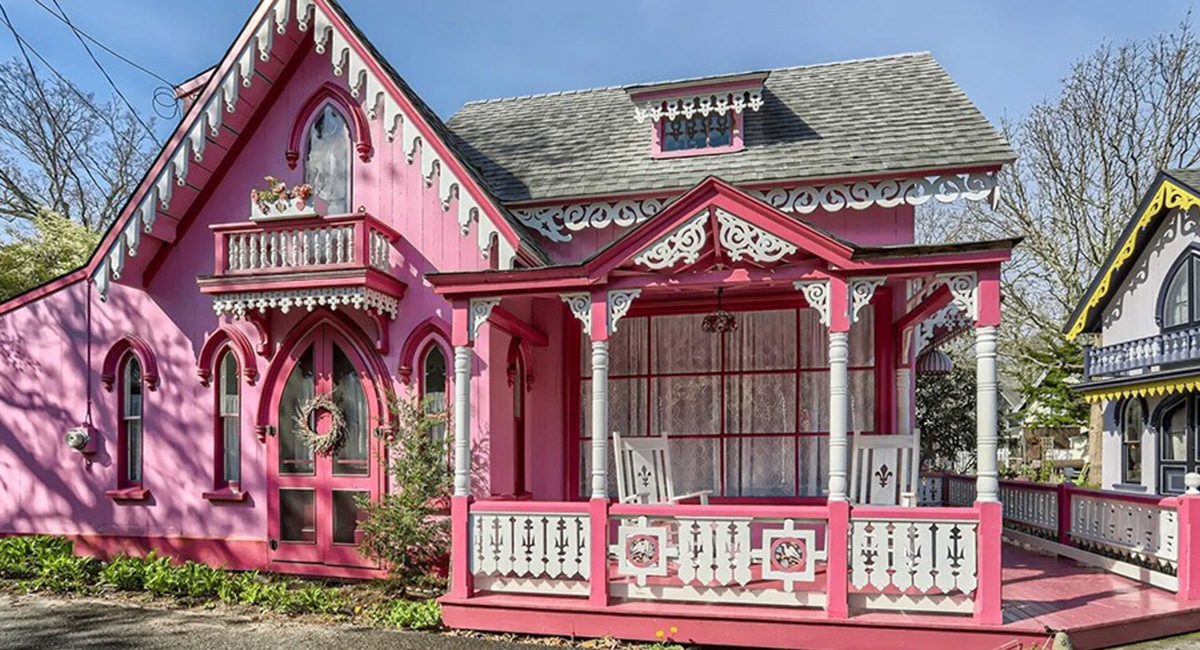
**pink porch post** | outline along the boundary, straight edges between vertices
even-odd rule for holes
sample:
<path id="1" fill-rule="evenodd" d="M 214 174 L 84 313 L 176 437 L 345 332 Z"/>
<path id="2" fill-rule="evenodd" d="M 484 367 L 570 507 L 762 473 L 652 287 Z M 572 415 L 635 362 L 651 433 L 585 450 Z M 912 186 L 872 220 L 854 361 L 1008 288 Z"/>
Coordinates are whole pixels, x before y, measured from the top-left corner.
<path id="1" fill-rule="evenodd" d="M 977 498 L 976 505 L 980 519 L 978 541 L 977 588 L 975 599 L 975 616 L 982 624 L 1002 624 L 1002 578 L 1001 541 L 1003 521 L 1002 505 L 999 500 L 998 459 L 998 389 L 996 361 L 997 355 L 997 331 L 1000 319 L 999 266 L 979 270 L 974 278 L 955 276 L 949 279 L 948 285 L 956 302 L 972 296 L 966 303 L 975 308 L 977 381 Z"/>
<path id="2" fill-rule="evenodd" d="M 1178 498 L 1178 560 L 1177 575 L 1178 581 L 1177 600 L 1182 603 L 1200 601 L 1200 474 L 1190 473 L 1185 476 L 1187 492 Z"/>
<path id="3" fill-rule="evenodd" d="M 830 500 L 828 504 L 828 539 L 826 545 L 828 551 L 826 567 L 827 578 L 826 583 L 827 600 L 826 613 L 830 619 L 846 619 L 849 615 L 848 597 L 849 583 L 849 546 L 850 504 L 847 500 L 837 501 Z"/>

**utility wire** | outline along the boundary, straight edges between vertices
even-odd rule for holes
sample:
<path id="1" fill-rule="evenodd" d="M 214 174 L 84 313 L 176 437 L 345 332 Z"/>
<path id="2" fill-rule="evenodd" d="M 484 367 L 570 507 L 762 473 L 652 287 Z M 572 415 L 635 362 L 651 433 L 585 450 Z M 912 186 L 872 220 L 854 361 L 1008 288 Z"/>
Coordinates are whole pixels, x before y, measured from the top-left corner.
<path id="1" fill-rule="evenodd" d="M 167 85 L 174 86 L 173 82 L 117 52 L 72 23 L 66 16 L 66 12 L 62 9 L 57 0 L 55 0 L 55 4 L 62 13 L 57 13 L 49 7 L 41 0 L 34 0 L 39 6 L 55 18 L 71 27 L 77 35 L 90 41 L 117 59 Z"/>
<path id="2" fill-rule="evenodd" d="M 154 142 L 158 143 L 158 138 L 147 122 L 143 119 L 120 89 L 95 55 L 79 29 L 73 24 L 60 4 L 58 0 L 53 0 L 55 6 L 61 13 L 60 19 L 69 26 L 93 62 L 117 95 Z M 49 8 L 42 4 L 41 0 L 36 1 L 49 12 Z"/>
<path id="3" fill-rule="evenodd" d="M 0 17 L 3 21 L 13 36 L 29 69 L 37 93 L 44 107 L 50 114 L 53 110 L 45 94 L 40 79 L 26 49 L 26 47 L 45 63 L 49 69 L 61 79 L 65 80 L 36 50 L 32 48 L 18 32 L 9 17 L 3 3 L 0 3 Z M 55 131 L 54 136 L 67 144 L 78 159 L 86 160 L 78 151 L 71 140 L 58 132 L 57 123 L 50 120 L 51 129 Z M 100 192 L 104 192 L 104 186 L 98 182 L 88 165 L 82 165 L 84 172 Z M 76 89 L 75 92 L 86 105 L 99 115 L 104 116 Z M 68 87 L 74 90 L 74 86 L 67 82 Z"/>

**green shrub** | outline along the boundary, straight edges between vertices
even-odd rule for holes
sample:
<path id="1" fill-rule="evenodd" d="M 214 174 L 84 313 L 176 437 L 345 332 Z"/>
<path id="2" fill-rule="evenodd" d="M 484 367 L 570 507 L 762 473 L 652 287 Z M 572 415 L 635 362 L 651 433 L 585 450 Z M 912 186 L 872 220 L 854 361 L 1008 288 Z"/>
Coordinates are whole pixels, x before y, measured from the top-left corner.
<path id="1" fill-rule="evenodd" d="M 145 588 L 146 566 L 153 563 L 158 559 L 156 553 L 152 551 L 144 558 L 127 556 L 123 554 L 113 557 L 101 568 L 98 578 L 101 585 L 114 588 L 122 591 L 141 591 Z"/>
<path id="2" fill-rule="evenodd" d="M 93 586 L 99 569 L 99 563 L 91 557 L 68 555 L 53 555 L 44 558 L 40 564 L 38 575 L 29 580 L 23 582 L 23 586 L 30 591 L 47 591 L 61 593 L 77 593 L 86 591 Z"/>
<path id="3" fill-rule="evenodd" d="M 342 613 L 347 609 L 345 601 L 336 590 L 316 585 L 306 585 L 287 591 L 282 603 L 278 604 L 278 610 L 286 614 L 314 613 L 319 614 L 335 614 Z"/>
<path id="4" fill-rule="evenodd" d="M 377 611 L 373 618 L 375 623 L 379 624 L 416 630 L 431 630 L 441 628 L 442 622 L 440 606 L 436 600 L 431 599 L 423 601 L 396 600 Z"/>
<path id="5" fill-rule="evenodd" d="M 432 434 L 435 427 L 447 424 L 447 414 L 437 412 L 433 403 L 414 399 L 394 400 L 391 407 L 396 416 L 396 430 L 389 444 L 391 464 L 392 484 L 400 487 L 375 502 L 364 498 L 357 503 L 365 514 L 360 526 L 363 536 L 361 548 L 363 554 L 384 564 L 403 587 L 417 584 L 441 566 L 450 545 L 449 522 L 440 509 L 450 495 L 451 475 L 447 462 L 447 440 L 435 440 Z"/>
<path id="6" fill-rule="evenodd" d="M 74 552 L 73 542 L 63 538 L 44 536 L 16 536 L 0 538 L 0 578 L 20 579 L 35 578 L 39 575 L 44 564 L 53 559 L 73 556 Z"/>

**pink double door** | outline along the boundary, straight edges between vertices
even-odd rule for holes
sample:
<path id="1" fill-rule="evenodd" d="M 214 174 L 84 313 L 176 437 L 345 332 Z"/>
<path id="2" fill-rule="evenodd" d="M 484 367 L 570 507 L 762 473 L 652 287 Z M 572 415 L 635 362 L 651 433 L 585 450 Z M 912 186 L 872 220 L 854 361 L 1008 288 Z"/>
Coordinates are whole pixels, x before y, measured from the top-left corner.
<path id="1" fill-rule="evenodd" d="M 358 529 L 360 499 L 377 499 L 382 482 L 379 441 L 372 431 L 382 415 L 371 378 L 357 350 L 346 337 L 327 324 L 316 327 L 294 347 L 280 376 L 283 383 L 269 393 L 277 411 L 277 428 L 267 441 L 268 457 L 269 556 L 272 561 L 359 567 L 374 566 L 359 554 L 357 546 L 362 537 Z M 299 433 L 300 408 L 317 394 L 331 395 L 344 419 L 343 442 L 332 455 L 316 455 Z M 317 411 L 308 418 L 309 427 L 321 435 L 329 431 L 332 419 L 328 412 Z"/>

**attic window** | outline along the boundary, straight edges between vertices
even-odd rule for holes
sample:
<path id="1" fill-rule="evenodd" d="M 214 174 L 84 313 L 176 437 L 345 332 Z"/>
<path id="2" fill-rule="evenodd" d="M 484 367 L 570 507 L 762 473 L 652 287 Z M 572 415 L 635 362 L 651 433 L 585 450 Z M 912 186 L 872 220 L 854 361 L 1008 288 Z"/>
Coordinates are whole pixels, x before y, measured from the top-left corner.
<path id="1" fill-rule="evenodd" d="M 651 122 L 652 157 L 663 158 L 731 152 L 743 149 L 742 127 L 749 113 L 757 111 L 763 106 L 763 85 L 767 76 L 764 72 L 688 82 L 677 82 L 630 88 L 626 90 L 635 105 L 634 116 L 637 122 Z"/>

